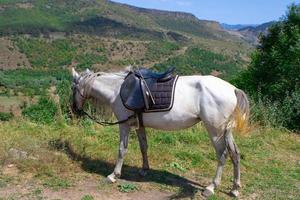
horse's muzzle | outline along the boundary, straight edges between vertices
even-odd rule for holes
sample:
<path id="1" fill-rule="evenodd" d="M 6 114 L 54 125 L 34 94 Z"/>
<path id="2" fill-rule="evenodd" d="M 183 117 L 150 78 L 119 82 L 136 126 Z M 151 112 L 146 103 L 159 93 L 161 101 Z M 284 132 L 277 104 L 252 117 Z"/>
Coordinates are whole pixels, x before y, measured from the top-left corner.
<path id="1" fill-rule="evenodd" d="M 72 112 L 76 115 L 79 116 L 83 116 L 84 114 L 83 109 L 78 109 L 75 103 L 73 103 L 71 107 Z"/>

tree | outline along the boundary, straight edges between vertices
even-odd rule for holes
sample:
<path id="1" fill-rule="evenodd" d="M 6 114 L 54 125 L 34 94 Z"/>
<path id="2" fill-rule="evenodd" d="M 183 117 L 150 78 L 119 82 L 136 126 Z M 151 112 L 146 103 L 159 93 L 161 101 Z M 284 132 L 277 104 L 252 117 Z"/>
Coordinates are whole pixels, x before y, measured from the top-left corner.
<path id="1" fill-rule="evenodd" d="M 238 85 L 248 91 L 252 96 L 256 96 L 257 91 L 260 91 L 263 96 L 267 96 L 273 100 L 283 101 L 286 94 L 290 94 L 300 87 L 300 5 L 292 4 L 289 8 L 287 14 L 278 22 L 269 28 L 268 34 L 260 36 L 260 43 L 256 50 L 252 56 L 252 61 L 248 69 L 241 74 L 236 81 Z"/>
<path id="2" fill-rule="evenodd" d="M 286 15 L 281 18 L 281 20 L 272 25 L 268 30 L 268 33 L 260 36 L 260 43 L 256 49 L 252 56 L 252 60 L 248 69 L 241 73 L 239 77 L 234 82 L 241 88 L 247 91 L 255 101 L 256 100 L 261 97 L 279 105 L 280 107 L 280 115 L 286 117 L 281 123 L 288 128 L 300 130 L 300 100 L 300 35 L 300 4 L 292 4 L 288 9 Z M 295 101 L 297 105 L 290 103 Z"/>

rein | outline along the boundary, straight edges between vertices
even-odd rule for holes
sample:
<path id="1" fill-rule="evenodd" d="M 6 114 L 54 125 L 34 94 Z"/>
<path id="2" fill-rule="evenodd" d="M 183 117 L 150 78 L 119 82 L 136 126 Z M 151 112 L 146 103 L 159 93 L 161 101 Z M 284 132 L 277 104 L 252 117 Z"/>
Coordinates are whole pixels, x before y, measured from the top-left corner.
<path id="1" fill-rule="evenodd" d="M 125 123 L 131 119 L 136 117 L 136 114 L 131 115 L 126 119 L 115 122 L 99 121 L 92 116 L 88 113 L 86 111 L 82 110 L 81 112 L 92 120 L 98 124 L 102 125 L 103 126 L 112 126 L 114 125 L 121 124 Z"/>

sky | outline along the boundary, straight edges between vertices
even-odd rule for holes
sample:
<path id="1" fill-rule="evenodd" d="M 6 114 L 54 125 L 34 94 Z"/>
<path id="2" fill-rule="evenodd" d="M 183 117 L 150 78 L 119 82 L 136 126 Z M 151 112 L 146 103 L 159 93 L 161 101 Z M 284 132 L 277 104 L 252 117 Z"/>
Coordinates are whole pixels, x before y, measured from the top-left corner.
<path id="1" fill-rule="evenodd" d="M 232 24 L 259 24 L 270 21 L 277 20 L 284 15 L 287 9 L 287 6 L 294 2 L 295 3 L 300 3 L 300 0 L 112 0 L 114 1 L 128 4 L 133 5 L 138 7 L 159 9 L 163 10 L 178 11 L 182 11 L 192 13 L 200 19 L 213 20 L 223 23 Z"/>

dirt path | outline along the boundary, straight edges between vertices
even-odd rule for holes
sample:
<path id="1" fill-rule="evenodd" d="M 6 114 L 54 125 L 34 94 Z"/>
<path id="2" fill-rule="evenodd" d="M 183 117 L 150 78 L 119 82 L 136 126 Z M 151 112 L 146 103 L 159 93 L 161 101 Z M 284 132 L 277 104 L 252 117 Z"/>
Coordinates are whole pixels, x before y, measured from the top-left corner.
<path id="1" fill-rule="evenodd" d="M 161 191 L 158 189 L 146 189 L 143 184 L 138 184 L 140 189 L 126 193 L 127 192 L 120 192 L 114 184 L 104 183 L 95 177 L 91 177 L 84 180 L 79 181 L 74 185 L 68 188 L 55 189 L 46 187 L 32 179 L 30 180 L 22 181 L 18 183 L 10 184 L 4 187 L 0 188 L 0 199 L 22 199 L 26 200 L 39 199 L 46 199 L 53 200 L 51 199 L 78 200 L 82 199 L 87 200 L 95 199 L 94 200 L 110 199 L 108 200 L 133 200 L 137 199 L 150 200 L 160 200 L 171 199 L 175 194 L 171 192 Z"/>
<path id="2" fill-rule="evenodd" d="M 63 183 L 57 183 L 56 187 L 49 187 L 50 184 L 41 179 L 36 178 L 33 174 L 26 174 L 22 173 L 13 165 L 1 167 L 0 176 L 0 199 L 20 199 L 24 200 L 43 199 L 52 200 L 56 199 L 71 200 L 100 200 L 104 199 L 113 200 L 136 200 L 134 199 L 153 200 L 178 199 L 201 199 L 199 194 L 196 198 L 195 194 L 189 193 L 193 196 L 184 195 L 180 198 L 176 192 L 166 188 L 163 188 L 148 182 L 140 182 L 124 180 L 119 180 L 119 183 L 111 184 L 107 182 L 105 177 L 95 174 L 83 172 L 78 172 L 73 175 L 75 177 L 70 186 L 65 187 Z M 134 185 L 136 188 L 127 192 L 119 190 L 121 185 Z"/>

